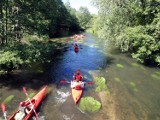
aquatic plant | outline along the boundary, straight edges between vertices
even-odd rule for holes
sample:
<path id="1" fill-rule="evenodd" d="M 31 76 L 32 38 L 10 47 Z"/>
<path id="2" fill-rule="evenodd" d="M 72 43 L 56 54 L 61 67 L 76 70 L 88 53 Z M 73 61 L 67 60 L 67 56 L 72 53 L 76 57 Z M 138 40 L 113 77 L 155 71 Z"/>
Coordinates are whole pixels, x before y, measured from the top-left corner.
<path id="1" fill-rule="evenodd" d="M 160 75 L 160 72 L 156 71 L 158 72 L 154 72 L 159 75 Z"/>
<path id="2" fill-rule="evenodd" d="M 125 67 L 121 64 L 117 64 L 115 65 L 119 68 L 123 68 Z"/>
<path id="3" fill-rule="evenodd" d="M 131 65 L 135 67 L 139 67 L 140 66 L 136 63 L 131 63 Z"/>
<path id="4" fill-rule="evenodd" d="M 120 82 L 120 79 L 117 77 L 114 78 L 114 79 L 116 82 Z"/>
<path id="5" fill-rule="evenodd" d="M 134 82 L 130 82 L 129 85 L 132 87 L 136 87 L 136 84 Z"/>
<path id="6" fill-rule="evenodd" d="M 94 97 L 83 97 L 85 98 L 81 98 L 80 103 L 80 109 L 85 112 L 94 113 L 99 111 L 101 107 L 101 103 L 93 98 Z"/>
<path id="7" fill-rule="evenodd" d="M 3 102 L 5 104 L 9 103 L 14 97 L 14 95 L 11 95 L 7 97 Z"/>
<path id="8" fill-rule="evenodd" d="M 129 85 L 131 89 L 135 92 L 138 92 L 138 88 L 137 90 L 136 85 L 134 82 L 130 82 Z"/>
<path id="9" fill-rule="evenodd" d="M 32 92 L 34 93 L 31 93 L 29 94 L 27 99 L 30 98 L 31 98 L 37 93 Z"/>
<path id="10" fill-rule="evenodd" d="M 95 91 L 98 92 L 102 91 L 103 90 L 107 90 L 107 87 L 105 83 L 106 83 L 106 79 L 103 77 L 95 77 L 94 79 L 97 86 Z"/>
<path id="11" fill-rule="evenodd" d="M 159 76 L 155 74 L 151 74 L 152 77 L 158 80 L 160 80 L 160 77 Z"/>

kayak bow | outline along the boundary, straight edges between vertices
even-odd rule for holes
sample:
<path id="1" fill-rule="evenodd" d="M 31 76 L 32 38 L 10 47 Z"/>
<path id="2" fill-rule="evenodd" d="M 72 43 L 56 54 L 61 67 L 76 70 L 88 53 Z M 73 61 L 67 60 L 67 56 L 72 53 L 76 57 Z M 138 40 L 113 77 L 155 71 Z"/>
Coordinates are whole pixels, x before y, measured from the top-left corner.
<path id="1" fill-rule="evenodd" d="M 72 87 L 72 96 L 75 104 L 77 104 L 80 99 L 82 95 L 83 90 L 81 89 L 73 89 Z"/>

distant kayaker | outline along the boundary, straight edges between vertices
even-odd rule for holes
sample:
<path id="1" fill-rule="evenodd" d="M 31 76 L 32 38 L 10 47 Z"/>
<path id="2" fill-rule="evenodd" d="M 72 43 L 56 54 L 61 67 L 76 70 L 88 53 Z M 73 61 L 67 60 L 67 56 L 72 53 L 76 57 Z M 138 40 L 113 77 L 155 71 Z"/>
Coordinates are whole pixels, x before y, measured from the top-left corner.
<path id="1" fill-rule="evenodd" d="M 76 50 L 78 50 L 78 45 L 76 43 L 74 46 L 75 51 Z"/>

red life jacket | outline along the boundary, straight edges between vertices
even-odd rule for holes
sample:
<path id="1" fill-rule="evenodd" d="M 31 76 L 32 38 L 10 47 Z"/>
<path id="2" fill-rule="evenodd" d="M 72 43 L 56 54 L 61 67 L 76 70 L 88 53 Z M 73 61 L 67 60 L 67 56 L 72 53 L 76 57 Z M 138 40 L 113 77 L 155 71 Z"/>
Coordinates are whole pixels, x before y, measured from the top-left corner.
<path id="1" fill-rule="evenodd" d="M 76 77 L 76 81 L 77 80 L 81 81 L 82 80 L 82 76 L 81 75 L 77 75 Z"/>

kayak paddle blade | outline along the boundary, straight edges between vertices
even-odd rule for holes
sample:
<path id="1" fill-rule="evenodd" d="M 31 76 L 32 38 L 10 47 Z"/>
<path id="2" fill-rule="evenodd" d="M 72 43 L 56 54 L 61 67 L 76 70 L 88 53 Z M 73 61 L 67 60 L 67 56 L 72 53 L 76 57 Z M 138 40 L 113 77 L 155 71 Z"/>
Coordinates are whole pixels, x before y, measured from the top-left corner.
<path id="1" fill-rule="evenodd" d="M 22 88 L 24 93 L 27 93 L 26 88 L 24 87 Z"/>
<path id="2" fill-rule="evenodd" d="M 94 84 L 94 82 L 86 82 L 89 84 Z"/>
<path id="3" fill-rule="evenodd" d="M 4 103 L 1 103 L 2 112 L 5 113 L 6 109 Z"/>
<path id="4" fill-rule="evenodd" d="M 62 84 L 71 83 L 65 80 L 61 80 L 60 83 Z"/>

